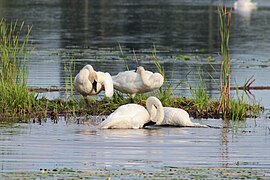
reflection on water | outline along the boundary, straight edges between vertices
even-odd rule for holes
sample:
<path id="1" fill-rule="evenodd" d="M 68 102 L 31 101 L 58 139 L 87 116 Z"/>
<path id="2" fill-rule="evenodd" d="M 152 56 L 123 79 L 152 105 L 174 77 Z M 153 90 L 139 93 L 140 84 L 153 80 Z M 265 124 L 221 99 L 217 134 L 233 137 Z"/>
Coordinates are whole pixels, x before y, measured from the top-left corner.
<path id="1" fill-rule="evenodd" d="M 96 69 L 109 72 L 113 75 L 125 69 L 124 60 L 120 58 L 119 43 L 123 48 L 130 67 L 134 69 L 137 65 L 134 59 L 132 50 L 135 50 L 139 63 L 151 70 L 156 70 L 151 59 L 151 52 L 155 43 L 159 59 L 164 68 L 169 81 L 176 85 L 181 82 L 174 95 L 181 95 L 186 96 L 190 95 L 189 86 L 195 86 L 198 82 L 198 69 L 204 72 L 203 78 L 209 91 L 210 96 L 218 95 L 218 85 L 220 64 L 219 51 L 219 37 L 217 7 L 221 1 L 229 7 L 233 8 L 235 1 L 203 0 L 184 0 L 180 1 L 170 0 L 129 1 L 125 0 L 110 1 L 106 0 L 99 1 L 89 0 L 57 0 L 53 1 L 47 0 L 31 0 L 24 2 L 17 0 L 1 0 L 0 5 L 0 16 L 12 20 L 16 19 L 25 20 L 27 24 L 33 25 L 33 30 L 31 36 L 31 41 L 36 48 L 33 54 L 28 84 L 32 86 L 65 86 L 65 79 L 68 75 L 64 69 L 65 63 L 71 60 L 75 61 L 76 67 L 74 74 L 87 63 L 91 63 Z M 268 0 L 257 0 L 257 9 L 243 13 L 238 9 L 234 11 L 232 18 L 230 49 L 232 60 L 232 85 L 243 85 L 245 81 L 253 75 L 256 80 L 256 85 L 265 86 L 270 84 L 269 75 L 269 68 L 270 30 L 269 26 L 270 18 L 270 4 Z M 191 57 L 189 61 L 178 60 L 177 56 L 183 54 Z M 257 91 L 255 95 L 259 99 L 264 99 L 265 92 Z M 208 56 L 212 56 L 213 70 L 209 64 Z M 59 97 L 59 93 L 50 94 L 50 98 Z M 269 103 L 263 101 L 264 105 L 268 107 Z"/>
<path id="2" fill-rule="evenodd" d="M 0 162 L 1 172 L 18 171 L 37 171 L 41 168 L 69 168 L 81 170 L 85 169 L 110 168 L 127 168 L 131 167 L 136 168 L 153 169 L 163 166 L 188 167 L 194 166 L 221 167 L 270 167 L 270 152 L 268 148 L 270 144 L 270 123 L 265 119 L 249 119 L 246 123 L 236 125 L 218 120 L 205 120 L 204 123 L 224 127 L 220 129 L 204 128 L 165 128 L 151 129 L 129 130 L 99 130 L 90 123 L 78 124 L 66 122 L 62 118 L 57 125 L 50 122 L 39 124 L 20 124 L 15 127 L 0 127 Z"/>
<path id="3" fill-rule="evenodd" d="M 76 67 L 75 74 L 87 63 L 92 64 L 94 68 L 109 72 L 113 75 L 125 69 L 124 60 L 120 56 L 119 43 L 122 47 L 129 67 L 134 69 L 137 65 L 132 54 L 134 49 L 138 62 L 150 70 L 156 71 L 151 53 L 155 43 L 159 60 L 165 71 L 168 81 L 175 85 L 181 83 L 175 91 L 175 95 L 186 96 L 190 95 L 189 85 L 195 87 L 198 83 L 198 73 L 199 69 L 209 91 L 209 95 L 213 97 L 218 94 L 218 86 L 220 63 L 217 6 L 220 0 L 151 0 L 147 1 L 137 0 L 117 0 L 113 1 L 105 0 L 96 1 L 92 0 L 30 0 L 26 1 L 12 0 L 0 0 L 0 16 L 11 20 L 20 19 L 33 26 L 31 41 L 35 49 L 33 53 L 28 84 L 32 86 L 48 87 L 53 86 L 65 86 L 65 80 L 68 75 L 63 68 L 68 61 L 74 60 Z M 228 127 L 220 129 L 186 128 L 171 128 L 132 130 L 97 130 L 93 124 L 85 124 L 65 123 L 64 119 L 57 124 L 48 122 L 41 125 L 33 124 L 21 124 L 17 127 L 9 128 L 0 126 L 0 163 L 1 171 L 34 170 L 41 168 L 54 168 L 68 167 L 76 169 L 86 169 L 102 167 L 133 166 L 151 168 L 164 165 L 189 166 L 217 166 L 230 167 L 234 166 L 255 167 L 270 167 L 269 160 L 269 124 L 266 119 L 252 120 L 238 126 L 215 120 L 206 120 L 207 123 Z M 253 75 L 256 80 L 254 85 L 261 86 L 269 86 L 270 82 L 269 73 L 270 25 L 270 2 L 266 0 L 257 0 L 258 8 L 245 14 L 234 11 L 232 19 L 230 49 L 232 60 L 232 85 L 241 85 Z M 269 109 L 269 91 L 255 91 L 256 99 Z M 188 55 L 191 59 L 187 61 L 180 60 L 177 55 Z M 234 1 L 222 1 L 227 3 L 227 7 L 233 7 Z M 49 95 L 50 99 L 64 94 L 56 93 Z M 212 67 L 207 61 L 211 59 Z"/>

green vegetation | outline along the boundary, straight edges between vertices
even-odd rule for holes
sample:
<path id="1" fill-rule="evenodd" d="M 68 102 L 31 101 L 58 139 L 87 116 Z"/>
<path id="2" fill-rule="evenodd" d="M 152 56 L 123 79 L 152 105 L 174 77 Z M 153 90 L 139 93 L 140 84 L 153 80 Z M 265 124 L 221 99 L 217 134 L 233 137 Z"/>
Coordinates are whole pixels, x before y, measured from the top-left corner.
<path id="1" fill-rule="evenodd" d="M 187 61 L 191 59 L 189 56 L 181 55 L 177 55 L 176 57 L 181 60 Z"/>
<path id="2" fill-rule="evenodd" d="M 220 111 L 224 114 L 224 118 L 228 118 L 230 114 L 229 115 L 227 110 L 229 106 L 230 96 L 230 59 L 229 55 L 230 55 L 229 49 L 229 45 L 230 31 L 231 21 L 232 9 L 227 12 L 227 10 L 225 6 L 221 6 L 218 8 L 219 16 L 219 28 L 221 40 L 221 45 L 220 43 L 222 62 L 221 62 L 220 83 L 220 104 L 218 110 L 219 111 Z"/>
<path id="3" fill-rule="evenodd" d="M 34 93 L 29 93 L 29 90 L 27 86 L 28 66 L 28 62 L 31 51 L 28 46 L 28 39 L 31 31 L 31 27 L 26 27 L 26 34 L 23 38 L 21 35 L 25 29 L 24 22 L 20 23 L 17 21 L 14 23 L 12 23 L 8 26 L 5 19 L 1 19 L 0 24 L 0 51 L 1 55 L 0 68 L 0 105 L 1 109 L 0 113 L 2 117 L 16 117 L 25 115 L 33 110 L 33 106 L 35 105 L 36 101 Z"/>
<path id="4" fill-rule="evenodd" d="M 206 108 L 209 104 L 210 99 L 208 95 L 207 94 L 206 86 L 204 81 L 203 80 L 201 74 L 201 72 L 200 67 L 198 71 L 199 81 L 200 79 L 199 84 L 200 82 L 199 86 L 194 88 L 194 90 L 191 86 L 191 93 L 194 100 L 194 104 L 200 109 L 202 109 Z"/>
<path id="5" fill-rule="evenodd" d="M 73 82 L 75 67 L 74 61 L 70 61 L 64 65 L 66 75 L 65 82 L 66 86 L 64 89 L 67 95 L 65 99 L 59 99 L 49 100 L 45 98 L 37 98 L 36 93 L 31 91 L 27 86 L 27 81 L 29 65 L 29 61 L 32 49 L 28 45 L 28 41 L 32 27 L 25 27 L 24 22 L 20 23 L 17 21 L 8 25 L 3 18 L 0 22 L 0 51 L 1 55 L 0 72 L 0 104 L 1 108 L 0 115 L 3 120 L 10 120 L 16 122 L 29 121 L 29 119 L 40 121 L 43 118 L 48 116 L 57 121 L 59 114 L 85 115 L 83 114 L 100 115 L 108 115 L 123 104 L 129 103 L 130 101 L 125 94 L 116 91 L 111 99 L 105 98 L 99 101 L 93 97 L 89 98 L 90 106 L 86 106 L 83 98 L 75 98 L 73 87 Z M 200 70 L 198 74 L 200 79 L 199 86 L 195 87 L 191 87 L 191 98 L 181 97 L 175 97 L 173 94 L 174 91 L 181 83 L 173 87 L 171 82 L 166 79 L 164 69 L 158 58 L 155 45 L 151 57 L 158 72 L 162 74 L 165 80 L 163 86 L 158 90 L 152 93 L 139 94 L 135 96 L 134 102 L 139 104 L 144 105 L 148 96 L 155 95 L 160 99 L 164 106 L 168 106 L 182 108 L 188 111 L 193 118 L 224 118 L 237 120 L 252 116 L 258 116 L 262 109 L 257 105 L 250 105 L 245 102 L 244 96 L 237 96 L 236 99 L 231 98 L 229 93 L 229 52 L 228 48 L 229 30 L 226 30 L 223 16 L 228 14 L 225 9 L 219 8 L 221 25 L 220 32 L 225 34 L 221 35 L 223 38 L 221 47 L 222 61 L 221 68 L 222 66 L 221 79 L 221 96 L 219 101 L 214 101 L 207 95 L 207 91 L 205 83 L 202 78 Z M 120 55 L 124 59 L 126 68 L 128 69 L 127 60 L 127 56 L 123 53 L 122 48 L 119 43 Z M 133 49 L 133 55 L 138 65 L 136 54 Z M 229 25 L 230 20 L 227 21 L 227 29 Z"/>

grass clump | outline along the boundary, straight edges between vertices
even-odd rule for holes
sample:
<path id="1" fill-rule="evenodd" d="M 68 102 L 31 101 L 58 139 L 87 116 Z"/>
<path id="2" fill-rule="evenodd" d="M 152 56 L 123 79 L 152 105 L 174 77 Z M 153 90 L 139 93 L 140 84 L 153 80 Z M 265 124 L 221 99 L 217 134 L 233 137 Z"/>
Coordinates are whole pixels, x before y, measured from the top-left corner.
<path id="1" fill-rule="evenodd" d="M 25 116 L 32 109 L 34 104 L 36 100 L 34 94 L 29 92 L 27 85 L 28 69 L 28 63 L 31 52 L 31 50 L 28 45 L 29 36 L 32 28 L 30 27 L 25 27 L 24 22 L 19 23 L 18 21 L 12 22 L 8 25 L 5 19 L 2 18 L 0 22 L 0 52 L 1 56 L 0 67 L 0 103 L 1 111 L 0 113 L 2 117 L 10 117 Z M 27 35 L 23 35 L 24 32 Z"/>
<path id="2" fill-rule="evenodd" d="M 200 109 L 205 109 L 209 103 L 210 98 L 209 97 L 207 94 L 206 86 L 204 81 L 203 80 L 201 75 L 201 71 L 199 67 L 198 73 L 199 81 L 199 86 L 198 86 L 193 89 L 191 87 L 191 91 L 192 97 L 194 100 L 195 105 Z"/>
<path id="3" fill-rule="evenodd" d="M 230 34 L 231 20 L 232 10 L 227 11 L 226 7 L 222 6 L 221 5 L 218 9 L 219 17 L 219 29 L 221 41 L 220 47 L 221 51 L 222 62 L 221 62 L 220 83 L 220 104 L 217 111 L 221 111 L 224 115 L 225 119 L 228 114 L 227 110 L 229 105 L 230 95 L 230 57 L 229 44 Z"/>

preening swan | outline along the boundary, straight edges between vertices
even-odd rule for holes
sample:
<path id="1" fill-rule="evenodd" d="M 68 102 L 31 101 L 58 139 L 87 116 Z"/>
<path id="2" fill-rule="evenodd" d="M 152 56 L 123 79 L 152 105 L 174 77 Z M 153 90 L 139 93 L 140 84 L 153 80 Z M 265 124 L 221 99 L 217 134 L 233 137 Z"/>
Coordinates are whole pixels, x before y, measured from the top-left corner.
<path id="1" fill-rule="evenodd" d="M 159 73 L 155 73 L 148 71 L 146 71 L 142 66 L 138 66 L 136 71 L 128 71 L 120 72 L 116 75 L 112 77 L 114 89 L 124 93 L 128 93 L 133 99 L 135 97 L 136 93 L 141 93 L 150 92 L 155 90 L 161 87 L 164 81 L 164 80 L 163 76 Z"/>
<path id="2" fill-rule="evenodd" d="M 147 108 L 146 110 L 143 106 L 136 104 L 130 104 L 122 105 L 111 114 L 107 117 L 107 119 L 102 122 L 99 126 L 99 128 L 104 129 L 110 129 L 123 128 L 128 129 L 126 128 L 133 129 L 137 129 L 141 128 L 147 123 L 151 120 L 154 122 L 159 122 L 160 120 L 161 122 L 164 117 L 164 111 L 161 103 L 154 98 L 150 97 L 146 100 Z M 150 115 L 150 109 L 153 105 L 154 106 L 156 107 L 155 111 L 155 115 L 154 117 Z"/>
<path id="3" fill-rule="evenodd" d="M 156 125 L 169 125 L 173 126 L 190 127 L 209 127 L 206 125 L 202 125 L 198 123 L 193 123 L 190 119 L 188 112 L 184 110 L 179 108 L 167 107 L 163 107 L 164 111 L 164 118 L 162 119 L 163 120 L 159 119 L 160 121 L 155 121 L 156 123 Z M 158 112 L 157 108 L 153 105 L 148 105 L 148 109 L 152 109 L 150 111 L 151 116 L 157 116 L 155 115 L 159 113 Z M 155 97 L 151 97 L 156 99 L 155 100 L 155 101 L 159 101 L 161 105 L 161 103 L 159 99 Z"/>
<path id="4" fill-rule="evenodd" d="M 250 11 L 257 8 L 257 3 L 251 2 L 251 0 L 237 0 L 234 4 L 234 8 L 235 10 L 244 11 Z"/>
<path id="5" fill-rule="evenodd" d="M 81 95 L 85 97 L 86 100 L 87 95 L 95 95 L 99 93 L 100 91 L 105 90 L 105 96 L 108 97 L 112 97 L 113 95 L 113 84 L 112 79 L 110 74 L 106 72 L 107 73 L 100 72 L 96 72 L 91 65 L 87 64 L 89 65 L 84 66 L 80 71 L 75 77 L 74 82 L 74 87 Z"/>

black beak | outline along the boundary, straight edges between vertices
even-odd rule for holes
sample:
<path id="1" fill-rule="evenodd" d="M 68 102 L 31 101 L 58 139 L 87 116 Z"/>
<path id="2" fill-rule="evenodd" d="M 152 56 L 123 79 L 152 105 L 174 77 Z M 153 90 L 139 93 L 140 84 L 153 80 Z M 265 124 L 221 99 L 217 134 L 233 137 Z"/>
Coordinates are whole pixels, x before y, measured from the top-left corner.
<path id="1" fill-rule="evenodd" d="M 146 123 L 142 126 L 144 127 L 148 126 L 152 126 L 156 124 L 156 122 L 150 121 Z"/>
<path id="2" fill-rule="evenodd" d="M 97 81 L 95 79 L 94 82 L 92 84 L 94 91 L 97 92 Z"/>

